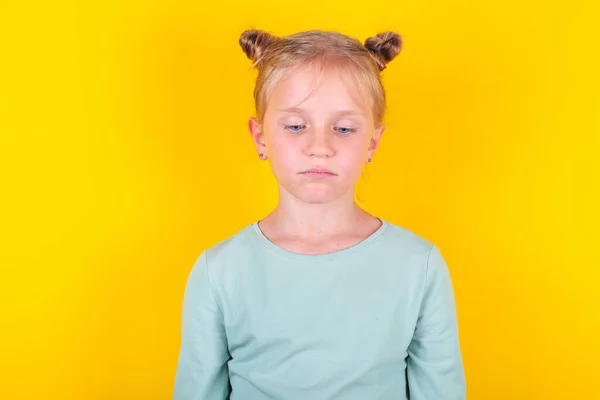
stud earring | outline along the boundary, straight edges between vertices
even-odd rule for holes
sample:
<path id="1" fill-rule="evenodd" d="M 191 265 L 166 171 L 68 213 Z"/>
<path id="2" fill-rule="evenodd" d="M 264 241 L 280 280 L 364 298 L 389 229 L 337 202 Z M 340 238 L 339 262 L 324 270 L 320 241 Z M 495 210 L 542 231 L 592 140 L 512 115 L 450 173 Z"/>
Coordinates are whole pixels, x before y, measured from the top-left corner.
<path id="1" fill-rule="evenodd" d="M 262 153 L 260 153 L 259 156 L 261 159 L 264 159 L 264 154 Z"/>
<path id="2" fill-rule="evenodd" d="M 372 160 L 370 157 L 367 159 L 367 163 L 370 163 Z"/>

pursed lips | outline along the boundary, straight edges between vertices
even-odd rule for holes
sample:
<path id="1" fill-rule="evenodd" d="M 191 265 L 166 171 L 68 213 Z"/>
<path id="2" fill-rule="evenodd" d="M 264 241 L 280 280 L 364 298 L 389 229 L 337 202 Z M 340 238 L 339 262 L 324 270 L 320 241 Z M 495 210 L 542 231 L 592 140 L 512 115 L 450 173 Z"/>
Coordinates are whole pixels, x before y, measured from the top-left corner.
<path id="1" fill-rule="evenodd" d="M 314 178 L 326 178 L 336 176 L 338 175 L 328 169 L 322 168 L 314 168 L 309 170 L 301 172 L 299 173 L 302 175 Z"/>

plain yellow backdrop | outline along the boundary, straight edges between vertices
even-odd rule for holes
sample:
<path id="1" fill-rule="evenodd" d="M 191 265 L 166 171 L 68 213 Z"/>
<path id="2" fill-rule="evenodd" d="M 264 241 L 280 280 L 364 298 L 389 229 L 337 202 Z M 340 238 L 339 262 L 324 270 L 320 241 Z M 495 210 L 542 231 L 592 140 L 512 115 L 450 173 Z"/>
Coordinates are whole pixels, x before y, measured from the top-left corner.
<path id="1" fill-rule="evenodd" d="M 363 40 L 381 30 L 395 30 L 404 36 L 405 48 L 383 74 L 389 97 L 387 128 L 380 149 L 360 186 L 363 207 L 438 244 L 447 260 L 455 286 L 469 399 L 599 399 L 600 281 L 598 243 L 600 101 L 598 11 L 594 2 L 412 0 L 353 3 L 346 1 L 113 1 L 57 1 L 2 4 L 0 11 L 0 171 L 1 184 L 0 321 L 0 399 L 167 399 L 171 396 L 179 345 L 180 310 L 186 277 L 199 252 L 267 213 L 276 204 L 275 184 L 267 164 L 259 161 L 247 132 L 247 118 L 253 115 L 252 91 L 255 73 L 237 43 L 240 32 L 252 26 L 282 35 L 313 28 L 338 30 Z"/>

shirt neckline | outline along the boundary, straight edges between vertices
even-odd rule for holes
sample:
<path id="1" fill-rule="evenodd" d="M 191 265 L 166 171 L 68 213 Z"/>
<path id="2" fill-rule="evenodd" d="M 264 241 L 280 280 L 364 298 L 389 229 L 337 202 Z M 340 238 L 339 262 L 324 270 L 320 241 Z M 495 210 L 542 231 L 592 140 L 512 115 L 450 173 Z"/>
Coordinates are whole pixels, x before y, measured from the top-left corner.
<path id="1" fill-rule="evenodd" d="M 296 253 L 285 249 L 277 245 L 267 238 L 259 227 L 260 220 L 253 222 L 251 225 L 252 230 L 259 241 L 268 248 L 281 255 L 287 258 L 312 262 L 319 262 L 339 258 L 358 251 L 370 245 L 378 239 L 385 231 L 389 225 L 387 221 L 381 218 L 377 218 L 382 222 L 380 227 L 370 235 L 361 241 L 347 248 L 328 253 L 320 254 L 308 254 Z"/>

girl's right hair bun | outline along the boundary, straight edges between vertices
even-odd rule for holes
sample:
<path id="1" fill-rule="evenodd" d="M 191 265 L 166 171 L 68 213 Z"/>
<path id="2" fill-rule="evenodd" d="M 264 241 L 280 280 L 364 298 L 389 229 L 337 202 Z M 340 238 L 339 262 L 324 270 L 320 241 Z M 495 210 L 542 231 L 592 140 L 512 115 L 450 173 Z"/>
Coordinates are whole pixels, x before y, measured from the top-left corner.
<path id="1" fill-rule="evenodd" d="M 364 45 L 374 58 L 380 70 L 382 71 L 386 68 L 386 64 L 393 60 L 401 51 L 403 42 L 401 36 L 397 33 L 389 31 L 380 33 L 373 37 L 367 38 Z"/>
<path id="2" fill-rule="evenodd" d="M 252 30 L 247 30 L 242 33 L 239 40 L 239 44 L 249 59 L 256 63 L 258 62 L 265 51 L 273 41 L 277 39 L 276 37 L 267 32 L 259 30 L 251 29 Z"/>

